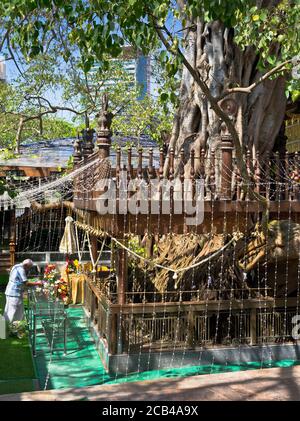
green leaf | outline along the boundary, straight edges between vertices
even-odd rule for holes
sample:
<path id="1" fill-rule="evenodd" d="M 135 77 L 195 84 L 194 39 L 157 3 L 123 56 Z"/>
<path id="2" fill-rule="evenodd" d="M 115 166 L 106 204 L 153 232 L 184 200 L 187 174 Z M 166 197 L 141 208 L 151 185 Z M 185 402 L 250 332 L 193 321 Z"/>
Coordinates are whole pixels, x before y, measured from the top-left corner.
<path id="1" fill-rule="evenodd" d="M 168 100 L 168 94 L 164 92 L 160 94 L 160 100 L 164 102 Z"/>

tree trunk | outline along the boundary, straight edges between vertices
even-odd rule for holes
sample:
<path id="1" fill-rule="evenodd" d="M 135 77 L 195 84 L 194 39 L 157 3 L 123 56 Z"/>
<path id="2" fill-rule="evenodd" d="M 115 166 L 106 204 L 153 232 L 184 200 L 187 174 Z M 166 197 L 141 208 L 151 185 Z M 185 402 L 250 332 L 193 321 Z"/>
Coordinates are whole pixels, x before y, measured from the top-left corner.
<path id="1" fill-rule="evenodd" d="M 234 42 L 234 30 L 226 28 L 221 22 L 215 21 L 205 24 L 199 20 L 195 22 L 189 22 L 186 27 L 193 27 L 186 32 L 187 45 L 185 55 L 192 66 L 197 69 L 214 97 L 218 97 L 228 88 L 236 86 L 246 87 L 258 80 L 262 74 L 257 70 L 258 57 L 253 47 L 247 47 L 243 52 Z M 240 93 L 230 96 L 237 102 L 238 110 L 235 124 L 243 150 L 249 149 L 253 155 L 258 151 L 262 158 L 273 149 L 274 143 L 284 118 L 286 104 L 285 89 L 285 80 L 282 76 L 274 80 L 267 80 L 254 89 L 250 94 Z M 220 126 L 221 122 L 212 109 L 188 70 L 184 67 L 182 78 L 180 96 L 180 106 L 176 115 L 169 146 L 175 150 L 176 156 L 182 147 L 187 158 L 191 149 L 195 149 L 196 162 L 196 172 L 200 165 L 200 151 L 203 147 L 207 150 L 212 148 L 217 149 L 220 142 Z M 274 45 L 272 54 L 279 53 Z M 168 168 L 168 161 L 165 162 L 165 174 Z M 187 159 L 186 172 L 190 171 Z M 269 0 L 269 4 L 278 2 Z"/>
<path id="2" fill-rule="evenodd" d="M 16 153 L 20 153 L 20 143 L 21 141 L 22 133 L 24 126 L 24 121 L 23 117 L 20 117 L 19 123 L 16 135 L 15 142 L 16 142 L 15 151 Z"/>

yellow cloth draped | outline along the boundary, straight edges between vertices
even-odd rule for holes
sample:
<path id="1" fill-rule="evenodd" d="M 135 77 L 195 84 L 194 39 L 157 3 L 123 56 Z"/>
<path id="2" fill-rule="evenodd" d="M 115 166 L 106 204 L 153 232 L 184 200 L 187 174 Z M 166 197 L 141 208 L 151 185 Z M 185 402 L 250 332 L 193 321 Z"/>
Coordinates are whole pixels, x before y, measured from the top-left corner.
<path id="1" fill-rule="evenodd" d="M 62 275 L 63 279 L 67 280 L 70 298 L 69 303 L 72 304 L 83 304 L 84 302 L 84 283 L 86 282 L 87 278 L 86 274 L 67 273 L 65 269 L 64 269 L 62 273 Z"/>
<path id="2" fill-rule="evenodd" d="M 86 282 L 87 278 L 85 274 L 68 274 L 68 281 L 71 294 L 72 303 L 75 304 L 83 304 L 84 302 L 84 283 Z"/>

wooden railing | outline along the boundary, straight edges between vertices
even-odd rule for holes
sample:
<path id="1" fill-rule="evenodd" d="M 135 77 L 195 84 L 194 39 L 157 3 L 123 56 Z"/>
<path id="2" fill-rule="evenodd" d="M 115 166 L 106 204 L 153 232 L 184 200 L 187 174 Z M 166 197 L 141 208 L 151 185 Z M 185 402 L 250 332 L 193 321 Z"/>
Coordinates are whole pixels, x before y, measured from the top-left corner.
<path id="1" fill-rule="evenodd" d="M 183 200 L 184 190 L 184 183 L 188 178 L 194 186 L 197 179 L 204 180 L 204 200 L 246 200 L 250 198 L 243 192 L 241 176 L 235 159 L 231 152 L 231 157 L 224 162 L 224 151 L 201 151 L 198 157 L 193 149 L 188 159 L 190 163 L 190 174 L 184 173 L 184 166 L 187 161 L 183 153 L 176 155 L 172 149 L 168 155 L 169 165 L 169 170 L 164 178 L 164 166 L 166 157 L 160 149 L 158 167 L 153 161 L 153 150 L 151 149 L 145 154 L 142 149 L 138 149 L 138 159 L 135 168 L 132 159 L 132 150 L 122 151 L 118 147 L 115 167 L 111 171 L 111 176 L 115 179 L 117 187 L 116 203 L 118 204 L 120 189 L 119 191 L 120 182 L 125 170 L 127 180 L 137 180 L 136 189 L 139 190 L 138 182 L 145 182 L 150 186 L 151 180 L 166 180 L 170 182 L 178 181 L 171 194 L 170 201 Z M 299 185 L 300 175 L 300 159 L 298 152 L 292 153 L 278 153 L 252 156 L 248 150 L 245 157 L 248 174 L 253 190 L 272 201 L 285 200 L 299 201 L 300 197 Z M 74 184 L 74 198 L 85 201 L 99 199 L 104 192 L 96 189 L 97 182 L 94 167 L 86 170 Z M 149 195 L 156 193 L 155 200 L 160 201 L 164 199 L 162 189 L 157 189 L 155 185 L 153 192 L 149 186 Z M 93 154 L 85 162 L 95 159 L 97 155 Z M 128 198 L 132 197 L 132 192 L 128 194 Z"/>
<path id="2" fill-rule="evenodd" d="M 126 352 L 140 352 L 151 349 L 168 349 L 197 348 L 197 346 L 211 346 L 268 343 L 279 341 L 291 340 L 292 330 L 292 317 L 296 314 L 297 298 L 272 300 L 268 298 L 235 300 L 224 300 L 189 302 L 141 303 L 132 303 L 123 305 L 113 304 L 104 296 L 96 285 L 89 281 L 86 285 L 85 306 L 100 337 L 106 340 L 108 344 L 108 349 L 111 354 Z"/>
<path id="3" fill-rule="evenodd" d="M 213 288 L 197 290 L 177 290 L 161 292 L 135 291 L 125 292 L 125 303 L 129 304 L 132 303 L 154 303 L 177 302 L 189 302 L 200 301 L 200 299 L 212 301 L 236 299 L 256 299 L 260 297 L 265 298 L 269 298 L 275 296 L 272 288 L 268 287 L 266 288 L 243 288 L 221 289 Z M 118 301 L 118 293 L 113 293 L 107 290 L 103 292 L 110 304 L 116 304 Z"/>

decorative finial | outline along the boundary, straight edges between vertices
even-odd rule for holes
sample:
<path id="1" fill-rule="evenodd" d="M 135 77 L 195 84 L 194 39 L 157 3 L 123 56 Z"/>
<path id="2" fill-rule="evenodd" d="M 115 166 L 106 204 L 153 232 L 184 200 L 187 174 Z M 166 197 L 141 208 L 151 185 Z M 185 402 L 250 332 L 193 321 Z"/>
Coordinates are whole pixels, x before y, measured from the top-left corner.
<path id="1" fill-rule="evenodd" d="M 102 108 L 101 112 L 97 115 L 98 119 L 97 130 L 97 145 L 99 153 L 102 158 L 107 158 L 109 155 L 109 151 L 111 143 L 111 133 L 110 128 L 112 120 L 112 113 L 108 112 L 108 98 L 107 94 L 103 94 L 102 101 Z"/>
<path id="2" fill-rule="evenodd" d="M 79 139 L 78 136 L 74 143 L 73 148 L 74 146 L 74 154 L 73 152 L 74 163 L 75 165 L 81 161 L 82 157 L 81 144 Z"/>

